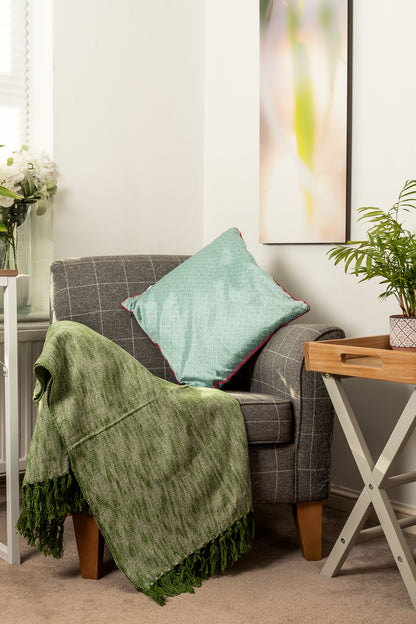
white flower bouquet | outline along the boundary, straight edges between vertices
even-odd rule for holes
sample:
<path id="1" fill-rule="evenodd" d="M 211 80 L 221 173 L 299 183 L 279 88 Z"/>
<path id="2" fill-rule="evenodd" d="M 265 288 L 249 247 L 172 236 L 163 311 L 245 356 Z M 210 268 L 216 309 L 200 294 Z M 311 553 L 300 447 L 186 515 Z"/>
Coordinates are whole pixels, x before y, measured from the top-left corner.
<path id="1" fill-rule="evenodd" d="M 17 268 L 16 250 L 17 242 L 17 229 L 25 220 L 31 208 L 35 209 L 35 214 L 39 216 L 45 213 L 47 209 L 47 200 L 56 193 L 57 185 L 54 175 L 54 165 L 50 158 L 44 153 L 36 153 L 24 145 L 19 151 L 14 152 L 12 156 L 0 163 L 0 248 L 1 268 Z"/>

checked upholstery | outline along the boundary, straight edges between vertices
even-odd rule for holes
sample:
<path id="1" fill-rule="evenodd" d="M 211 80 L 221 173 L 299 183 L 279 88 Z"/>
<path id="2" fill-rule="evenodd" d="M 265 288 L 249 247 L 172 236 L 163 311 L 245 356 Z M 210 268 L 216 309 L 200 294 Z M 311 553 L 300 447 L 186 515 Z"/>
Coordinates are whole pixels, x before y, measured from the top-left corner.
<path id="1" fill-rule="evenodd" d="M 333 416 L 331 404 L 319 374 L 304 370 L 303 342 L 344 337 L 342 330 L 333 326 L 295 322 L 279 329 L 265 345 L 250 358 L 223 389 L 233 393 L 240 404 L 246 425 L 254 501 L 295 503 L 324 500 L 328 495 Z M 121 302 L 127 298 L 141 293 L 185 260 L 187 256 L 155 255 L 122 255 L 89 257 L 54 261 L 51 267 L 51 320 L 70 320 L 82 323 L 117 343 L 135 357 L 154 374 L 173 382 L 175 378 L 159 350 L 141 329 L 132 314 L 121 307 Z"/>

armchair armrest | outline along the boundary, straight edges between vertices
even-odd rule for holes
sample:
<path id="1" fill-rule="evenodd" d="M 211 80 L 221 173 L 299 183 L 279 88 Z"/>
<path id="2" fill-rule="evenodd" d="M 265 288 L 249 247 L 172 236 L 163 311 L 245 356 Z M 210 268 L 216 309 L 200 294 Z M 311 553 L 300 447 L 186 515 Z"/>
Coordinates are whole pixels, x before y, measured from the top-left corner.
<path id="1" fill-rule="evenodd" d="M 244 373 L 245 380 L 249 379 L 248 391 L 270 394 L 286 400 L 299 401 L 302 396 L 307 397 L 311 392 L 305 393 L 305 389 L 309 386 L 312 391 L 316 377 L 320 378 L 319 374 L 312 374 L 304 369 L 304 353 L 303 346 L 304 342 L 342 338 L 345 334 L 339 327 L 322 324 L 289 324 L 279 329 L 263 347 L 255 355 Z"/>
<path id="2" fill-rule="evenodd" d="M 289 455 L 295 458 L 295 490 L 293 502 L 300 502 L 325 499 L 328 495 L 331 447 L 333 426 L 333 408 L 320 374 L 305 369 L 303 343 L 311 341 L 335 339 L 344 337 L 344 331 L 338 327 L 322 324 L 309 324 L 293 323 L 279 329 L 272 337 L 247 363 L 238 374 L 235 383 L 247 391 L 273 395 L 284 401 L 291 401 L 293 409 L 293 444 L 280 446 L 279 464 L 290 466 Z"/>

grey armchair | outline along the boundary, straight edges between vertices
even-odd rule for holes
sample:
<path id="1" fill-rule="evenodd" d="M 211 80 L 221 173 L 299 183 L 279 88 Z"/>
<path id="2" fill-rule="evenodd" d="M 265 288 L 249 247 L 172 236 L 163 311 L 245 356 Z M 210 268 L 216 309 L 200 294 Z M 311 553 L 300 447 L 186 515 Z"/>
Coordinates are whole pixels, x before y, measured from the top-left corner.
<path id="1" fill-rule="evenodd" d="M 305 370 L 303 348 L 304 341 L 326 340 L 343 337 L 343 331 L 337 327 L 320 324 L 293 323 L 279 329 L 265 345 L 251 357 L 223 389 L 233 394 L 240 404 L 246 425 L 254 505 L 259 502 L 293 504 L 302 553 L 307 560 L 320 560 L 321 554 L 322 502 L 328 495 L 333 414 L 329 398 L 319 375 Z M 119 305 L 127 297 L 139 294 L 188 257 L 182 256 L 155 255 L 151 256 L 126 255 L 90 257 L 54 261 L 51 267 L 51 321 L 70 320 L 82 323 L 110 339 L 128 351 L 154 374 L 173 382 L 175 378 L 160 352 L 141 329 L 132 315 Z M 82 574 L 83 578 L 98 578 L 101 572 L 103 542 L 94 519 L 86 514 L 80 514 L 73 517 Z"/>

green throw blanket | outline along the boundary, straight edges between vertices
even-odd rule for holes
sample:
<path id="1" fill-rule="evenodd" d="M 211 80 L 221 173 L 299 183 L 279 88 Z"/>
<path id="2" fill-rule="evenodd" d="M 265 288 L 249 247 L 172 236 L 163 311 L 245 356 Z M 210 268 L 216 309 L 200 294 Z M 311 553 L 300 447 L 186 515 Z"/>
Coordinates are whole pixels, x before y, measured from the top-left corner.
<path id="1" fill-rule="evenodd" d="M 173 596 L 201 585 L 201 581 L 224 569 L 249 550 L 253 533 L 253 515 L 245 427 L 238 403 L 223 391 L 176 385 L 156 377 L 118 345 L 83 325 L 68 321 L 53 323 L 48 331 L 43 351 L 35 365 L 35 399 L 39 401 L 38 417 L 30 448 L 24 484 L 23 510 L 17 526 L 19 532 L 46 554 L 61 557 L 63 549 L 63 525 L 67 514 L 88 506 L 95 518 L 118 566 L 136 587 L 163 605 L 164 596 Z"/>

